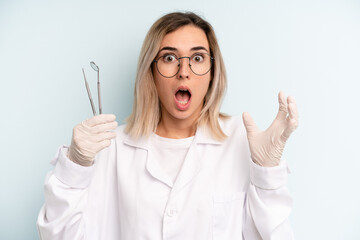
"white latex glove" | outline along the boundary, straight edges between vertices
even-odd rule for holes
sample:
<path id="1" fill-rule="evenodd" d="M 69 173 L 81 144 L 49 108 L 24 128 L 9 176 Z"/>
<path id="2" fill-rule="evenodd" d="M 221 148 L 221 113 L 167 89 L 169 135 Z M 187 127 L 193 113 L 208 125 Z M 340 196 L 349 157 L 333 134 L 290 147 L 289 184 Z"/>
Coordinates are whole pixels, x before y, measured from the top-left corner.
<path id="1" fill-rule="evenodd" d="M 294 98 L 290 96 L 286 99 L 284 93 L 280 91 L 278 95 L 279 107 L 279 111 L 275 119 L 267 130 L 261 132 L 248 112 L 243 112 L 243 119 L 247 133 L 248 140 L 252 159 L 258 165 L 266 167 L 271 167 L 279 165 L 280 160 L 287 140 L 292 132 L 298 127 L 298 110 Z"/>
<path id="2" fill-rule="evenodd" d="M 101 114 L 86 120 L 79 124 L 74 127 L 72 139 L 68 154 L 69 159 L 78 164 L 84 166 L 88 166 L 92 165 L 95 157 L 98 152 L 107 147 L 110 146 L 111 140 L 116 137 L 116 132 L 110 132 L 110 130 L 114 129 L 119 125 L 115 120 L 116 116 L 112 114 Z"/>

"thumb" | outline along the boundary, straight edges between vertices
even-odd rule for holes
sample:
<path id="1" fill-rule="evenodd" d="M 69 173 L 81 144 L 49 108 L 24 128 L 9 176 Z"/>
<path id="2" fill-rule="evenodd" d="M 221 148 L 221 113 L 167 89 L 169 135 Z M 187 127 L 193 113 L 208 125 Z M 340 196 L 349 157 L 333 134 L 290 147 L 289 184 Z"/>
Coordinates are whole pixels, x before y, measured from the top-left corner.
<path id="1" fill-rule="evenodd" d="M 243 117 L 243 121 L 247 132 L 249 135 L 249 133 L 258 132 L 259 130 L 259 129 L 253 119 L 249 113 L 245 112 L 244 112 L 242 116 Z"/>

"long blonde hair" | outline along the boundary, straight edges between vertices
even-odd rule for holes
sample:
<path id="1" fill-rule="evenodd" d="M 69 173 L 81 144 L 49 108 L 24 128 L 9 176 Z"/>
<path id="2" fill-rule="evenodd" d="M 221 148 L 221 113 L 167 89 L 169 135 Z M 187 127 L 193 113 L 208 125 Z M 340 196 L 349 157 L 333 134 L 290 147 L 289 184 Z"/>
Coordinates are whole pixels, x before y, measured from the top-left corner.
<path id="1" fill-rule="evenodd" d="M 133 110 L 127 121 L 125 132 L 136 139 L 142 136 L 149 136 L 151 132 L 155 131 L 160 120 L 161 116 L 161 106 L 154 80 L 152 69 L 153 61 L 159 51 L 161 42 L 165 35 L 176 30 L 182 26 L 191 25 L 198 27 L 204 31 L 208 39 L 211 56 L 215 58 L 211 72 L 212 79 L 210 83 L 208 91 L 204 99 L 204 105 L 197 122 L 197 126 L 208 125 L 214 138 L 218 140 L 224 140 L 226 137 L 219 124 L 218 118 L 226 118 L 226 115 L 219 112 L 223 96 L 226 90 L 227 84 L 225 66 L 213 28 L 209 23 L 194 13 L 190 12 L 174 12 L 163 16 L 154 23 L 148 32 L 145 39 L 140 53 L 135 84 Z"/>

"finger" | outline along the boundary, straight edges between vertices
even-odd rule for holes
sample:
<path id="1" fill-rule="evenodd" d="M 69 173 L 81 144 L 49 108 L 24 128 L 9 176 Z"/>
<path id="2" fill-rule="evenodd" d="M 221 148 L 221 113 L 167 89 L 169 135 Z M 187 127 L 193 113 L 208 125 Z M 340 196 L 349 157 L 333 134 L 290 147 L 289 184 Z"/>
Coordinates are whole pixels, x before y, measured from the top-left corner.
<path id="1" fill-rule="evenodd" d="M 297 106 L 297 105 L 294 98 L 291 96 L 289 96 L 287 100 L 288 102 L 288 108 L 289 106 L 292 112 L 292 114 L 297 121 L 299 117 Z"/>
<path id="2" fill-rule="evenodd" d="M 288 138 L 289 138 L 291 134 L 297 127 L 297 120 L 293 119 L 289 119 L 289 121 L 288 125 L 284 130 L 280 137 L 281 137 L 281 139 L 285 142 L 286 142 Z"/>
<path id="3" fill-rule="evenodd" d="M 247 132 L 249 135 L 249 133 L 258 132 L 259 130 L 259 129 L 253 119 L 249 113 L 245 112 L 244 112 L 242 116 L 243 117 L 243 121 Z"/>
<path id="4" fill-rule="evenodd" d="M 100 142 L 96 143 L 94 147 L 95 147 L 97 153 L 106 148 L 110 146 L 111 144 L 111 140 L 107 139 L 105 140 L 104 140 Z"/>
<path id="5" fill-rule="evenodd" d="M 288 105 L 288 110 L 290 120 L 291 119 L 295 119 L 296 121 L 297 117 L 295 113 L 296 104 L 295 106 L 295 104 L 290 102 Z"/>
<path id="6" fill-rule="evenodd" d="M 95 141 L 96 142 L 100 142 L 106 140 L 110 140 L 116 137 L 117 136 L 115 132 L 105 132 L 101 133 L 97 135 L 96 134 Z"/>
<path id="7" fill-rule="evenodd" d="M 287 122 L 287 125 L 295 129 L 296 129 L 298 125 L 299 119 L 297 111 L 297 107 L 294 103 L 290 103 L 289 106 L 289 118 Z"/>
<path id="8" fill-rule="evenodd" d="M 84 121 L 83 124 L 88 125 L 86 126 L 92 127 L 101 124 L 110 122 L 115 121 L 116 117 L 114 114 L 101 114 L 93 117 Z"/>
<path id="9" fill-rule="evenodd" d="M 100 124 L 90 128 L 90 132 L 94 134 L 96 134 L 109 131 L 115 129 L 118 125 L 118 123 L 116 121 L 112 121 L 114 122 L 111 122 Z"/>
<path id="10" fill-rule="evenodd" d="M 286 118 L 288 112 L 287 109 L 287 104 L 284 93 L 281 90 L 278 95 L 279 109 L 278 113 L 276 117 L 276 119 L 281 120 L 287 119 Z"/>
<path id="11" fill-rule="evenodd" d="M 295 103 L 296 105 L 296 102 L 293 96 L 288 96 L 287 101 L 288 103 L 292 102 L 290 103 Z"/>

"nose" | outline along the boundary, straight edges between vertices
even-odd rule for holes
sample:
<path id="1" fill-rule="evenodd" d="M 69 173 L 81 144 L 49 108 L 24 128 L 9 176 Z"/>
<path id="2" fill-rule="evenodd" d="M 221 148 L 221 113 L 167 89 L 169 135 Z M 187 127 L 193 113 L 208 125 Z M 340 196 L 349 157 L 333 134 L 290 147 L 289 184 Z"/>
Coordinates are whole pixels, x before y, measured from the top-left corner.
<path id="1" fill-rule="evenodd" d="M 190 57 L 183 57 L 179 58 L 179 71 L 176 78 L 181 79 L 189 78 L 190 72 L 191 72 L 190 65 Z"/>

